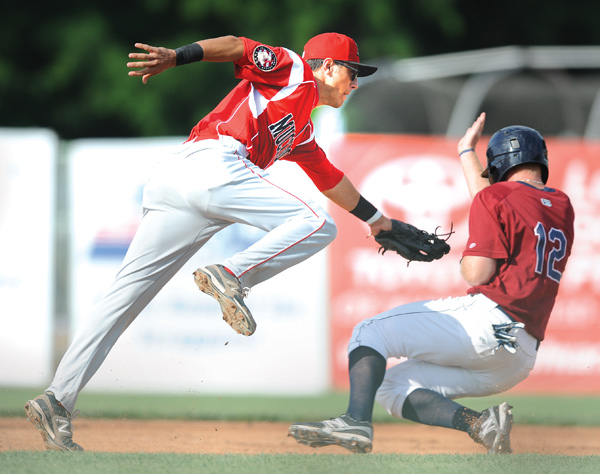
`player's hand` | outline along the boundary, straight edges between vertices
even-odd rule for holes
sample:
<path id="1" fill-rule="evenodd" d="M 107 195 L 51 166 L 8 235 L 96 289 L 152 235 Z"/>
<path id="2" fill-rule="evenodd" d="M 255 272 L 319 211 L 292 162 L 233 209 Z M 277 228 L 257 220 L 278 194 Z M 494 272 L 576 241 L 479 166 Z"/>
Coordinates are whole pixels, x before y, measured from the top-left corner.
<path id="1" fill-rule="evenodd" d="M 129 53 L 128 58 L 140 61 L 130 62 L 127 63 L 127 67 L 140 70 L 132 70 L 128 72 L 128 76 L 141 76 L 143 84 L 146 84 L 149 78 L 162 72 L 167 69 L 176 65 L 176 54 L 175 50 L 161 47 L 155 47 L 141 43 L 136 43 L 134 47 L 147 51 L 143 53 L 138 52 L 134 53 Z"/>
<path id="2" fill-rule="evenodd" d="M 485 122 L 486 115 L 484 111 L 480 115 L 466 132 L 464 136 L 460 140 L 458 143 L 457 148 L 458 153 L 466 149 L 472 148 L 475 149 L 478 142 L 481 137 Z"/>
<path id="3" fill-rule="evenodd" d="M 381 216 L 377 221 L 370 225 L 371 232 L 369 238 L 371 235 L 376 236 L 379 232 L 384 231 L 388 231 L 392 229 L 392 223 L 390 219 L 385 216 Z"/>

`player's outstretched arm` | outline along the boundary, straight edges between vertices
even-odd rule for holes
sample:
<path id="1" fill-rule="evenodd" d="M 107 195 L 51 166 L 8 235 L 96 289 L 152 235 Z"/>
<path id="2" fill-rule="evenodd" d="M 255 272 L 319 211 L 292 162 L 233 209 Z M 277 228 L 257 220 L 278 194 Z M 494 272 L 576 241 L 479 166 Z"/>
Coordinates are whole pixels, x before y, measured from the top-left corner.
<path id="1" fill-rule="evenodd" d="M 377 243 L 381 246 L 379 250 L 382 254 L 391 249 L 409 261 L 421 261 L 430 262 L 441 258 L 450 252 L 450 247 L 446 242 L 447 238 L 428 233 L 413 226 L 397 220 L 392 220 L 384 215 L 365 199 L 361 195 L 349 179 L 345 175 L 338 184 L 322 193 L 340 207 L 350 212 L 370 226 L 371 233 L 368 237 L 373 235 Z"/>
<path id="2" fill-rule="evenodd" d="M 141 43 L 136 43 L 135 47 L 145 52 L 139 52 L 129 53 L 128 58 L 137 61 L 127 62 L 127 67 L 131 69 L 127 75 L 134 77 L 142 77 L 142 81 L 145 85 L 149 78 L 177 65 L 181 65 L 196 61 L 225 62 L 240 59 L 244 53 L 244 44 L 241 38 L 233 36 L 226 36 L 217 38 L 202 40 L 183 47 L 176 50 L 162 47 L 156 47 Z M 184 50 L 183 61 L 181 61 L 181 54 L 177 55 L 179 50 Z"/>
<path id="3" fill-rule="evenodd" d="M 476 153 L 476 147 L 478 142 L 481 137 L 485 122 L 486 114 L 482 112 L 458 143 L 457 147 L 463 171 L 471 197 L 473 198 L 480 190 L 490 185 L 488 178 L 480 177 L 483 171 L 483 167 Z"/>
<path id="4" fill-rule="evenodd" d="M 356 207 L 361 197 L 360 193 L 349 179 L 345 175 L 340 182 L 333 188 L 322 192 L 324 195 L 340 207 L 350 212 Z M 377 220 L 370 224 L 371 232 L 372 235 L 376 235 L 383 230 L 391 230 L 391 220 L 382 214 Z"/>

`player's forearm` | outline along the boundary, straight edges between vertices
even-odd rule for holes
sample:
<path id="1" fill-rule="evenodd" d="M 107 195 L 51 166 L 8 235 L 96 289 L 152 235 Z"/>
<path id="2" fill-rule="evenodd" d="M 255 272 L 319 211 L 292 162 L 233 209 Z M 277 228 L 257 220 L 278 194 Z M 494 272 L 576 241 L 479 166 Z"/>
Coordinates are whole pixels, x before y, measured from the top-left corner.
<path id="1" fill-rule="evenodd" d="M 244 53 L 244 44 L 242 39 L 231 35 L 215 38 L 202 40 L 197 42 L 203 48 L 203 61 L 214 62 L 222 62 L 233 61 L 241 58 Z"/>
<path id="2" fill-rule="evenodd" d="M 476 147 L 481 137 L 485 122 L 486 117 L 486 113 L 481 113 L 473 123 L 467 130 L 464 135 L 459 141 L 457 145 L 457 150 L 461 164 L 466 180 L 469 192 L 472 198 L 481 190 L 490 184 L 486 178 L 481 177 L 481 173 L 483 172 L 483 168 L 476 153 Z"/>
<path id="3" fill-rule="evenodd" d="M 360 193 L 345 175 L 340 182 L 334 187 L 328 190 L 323 191 L 323 194 L 335 204 L 348 211 L 352 211 L 356 206 L 360 198 Z"/>
<path id="4" fill-rule="evenodd" d="M 472 151 L 468 151 L 460 155 L 460 159 L 462 168 L 471 198 L 472 198 L 481 190 L 490 185 L 489 180 L 480 176 L 483 171 L 483 168 L 475 151 Z"/>
<path id="5" fill-rule="evenodd" d="M 363 198 L 359 192 L 348 178 L 345 175 L 340 182 L 334 188 L 323 191 L 324 195 L 337 205 L 346 210 L 365 222 L 370 226 L 372 235 L 376 235 L 382 230 L 391 230 L 391 220 L 385 216 L 370 203 Z"/>

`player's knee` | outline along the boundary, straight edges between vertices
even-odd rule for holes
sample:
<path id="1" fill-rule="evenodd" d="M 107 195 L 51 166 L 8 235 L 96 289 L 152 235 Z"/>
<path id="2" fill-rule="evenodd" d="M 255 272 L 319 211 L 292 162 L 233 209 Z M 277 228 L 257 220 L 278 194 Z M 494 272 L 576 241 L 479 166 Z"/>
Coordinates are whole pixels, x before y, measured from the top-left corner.
<path id="1" fill-rule="evenodd" d="M 380 355 L 387 360 L 390 356 L 383 337 L 382 337 L 373 324 L 373 320 L 367 319 L 358 323 L 354 328 L 348 344 L 348 351 L 349 353 L 360 347 L 367 347 Z"/>
<path id="2" fill-rule="evenodd" d="M 325 217 L 321 231 L 325 237 L 328 241 L 328 244 L 332 242 L 336 239 L 337 233 L 337 227 L 334 221 L 328 216 Z"/>
<path id="3" fill-rule="evenodd" d="M 376 394 L 376 402 L 379 404 L 391 415 L 398 418 L 403 418 L 402 414 L 403 406 L 406 400 L 408 388 L 384 379 Z"/>
<path id="4" fill-rule="evenodd" d="M 311 232 L 310 238 L 313 242 L 315 244 L 323 248 L 330 244 L 337 237 L 337 227 L 334 221 L 325 213 L 320 214 L 322 215 L 316 216 L 314 215 L 304 221 L 306 224 L 311 226 L 310 232 Z"/>

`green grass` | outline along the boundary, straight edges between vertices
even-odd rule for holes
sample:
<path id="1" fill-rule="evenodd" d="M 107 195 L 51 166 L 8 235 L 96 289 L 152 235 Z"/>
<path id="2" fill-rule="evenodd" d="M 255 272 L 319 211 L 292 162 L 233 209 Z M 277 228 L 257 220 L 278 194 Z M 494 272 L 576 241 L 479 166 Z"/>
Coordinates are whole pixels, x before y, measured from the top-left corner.
<path id="1" fill-rule="evenodd" d="M 334 392 L 316 396 L 294 397 L 279 397 L 188 394 L 174 395 L 158 394 L 98 393 L 83 391 L 77 405 L 82 417 L 103 418 L 160 419 L 222 420 L 273 421 L 302 421 L 326 419 L 343 413 L 347 406 L 348 395 L 344 392 Z M 513 395 L 509 393 L 491 397 L 457 400 L 469 407 L 480 410 L 505 400 L 512 404 L 516 423 L 561 426 L 600 426 L 600 397 L 570 397 Z M 22 407 L 25 401 L 40 393 L 42 389 L 26 389 L 0 388 L 0 416 L 24 416 Z M 374 411 L 374 422 L 399 422 L 376 404 Z"/>
<path id="2" fill-rule="evenodd" d="M 0 473 L 85 473 L 112 474 L 125 473 L 129 474 L 200 473 L 234 473 L 263 474 L 272 473 L 317 474 L 324 473 L 365 474 L 402 472 L 407 473 L 481 474 L 556 473 L 600 473 L 600 456 L 577 457 L 519 454 L 508 456 L 468 455 L 384 455 L 380 454 L 358 455 L 300 455 L 296 454 L 276 455 L 198 455 L 75 453 L 35 452 L 0 452 Z"/>

